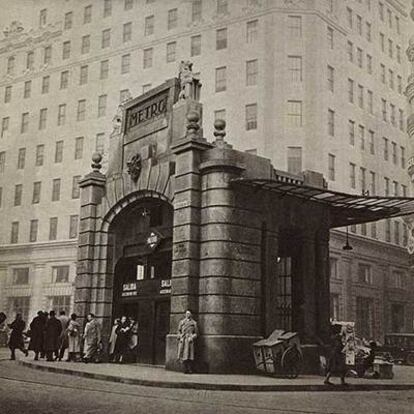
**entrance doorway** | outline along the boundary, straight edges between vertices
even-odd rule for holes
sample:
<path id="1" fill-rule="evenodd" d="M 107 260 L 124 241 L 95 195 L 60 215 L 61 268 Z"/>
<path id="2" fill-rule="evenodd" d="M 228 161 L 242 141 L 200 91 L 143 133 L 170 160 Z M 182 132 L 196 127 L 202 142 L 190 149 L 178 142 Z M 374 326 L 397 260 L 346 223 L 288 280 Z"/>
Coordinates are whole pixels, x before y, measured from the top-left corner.
<path id="1" fill-rule="evenodd" d="M 163 365 L 165 362 L 166 336 L 169 332 L 172 255 L 172 209 L 170 205 L 164 202 L 146 200 L 131 208 L 127 212 L 121 213 L 118 220 L 114 225 L 116 264 L 114 274 L 113 301 L 113 320 L 125 316 L 138 322 L 138 349 L 136 357 L 136 361 L 141 363 Z"/>

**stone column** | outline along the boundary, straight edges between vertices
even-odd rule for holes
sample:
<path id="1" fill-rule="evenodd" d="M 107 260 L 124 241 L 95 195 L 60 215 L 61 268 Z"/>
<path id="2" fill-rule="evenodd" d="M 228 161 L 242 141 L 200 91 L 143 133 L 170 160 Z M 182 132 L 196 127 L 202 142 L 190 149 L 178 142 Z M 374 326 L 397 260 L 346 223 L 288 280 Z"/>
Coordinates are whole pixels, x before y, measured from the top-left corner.
<path id="1" fill-rule="evenodd" d="M 176 157 L 175 187 L 174 200 L 174 212 L 172 282 L 170 329 L 170 333 L 167 337 L 166 364 L 167 369 L 178 370 L 183 368 L 177 364 L 177 340 L 176 331 L 180 320 L 187 309 L 191 309 L 197 319 L 198 307 L 198 299 L 200 239 L 200 210 L 201 198 L 199 166 L 202 152 L 212 147 L 207 141 L 199 136 L 199 114 L 193 110 L 187 113 L 187 132 L 185 137 L 173 143 L 172 150 Z"/>
<path id="2" fill-rule="evenodd" d="M 75 296 L 75 312 L 82 318 L 89 312 L 95 313 L 96 304 L 92 304 L 93 300 L 97 293 L 93 292 L 94 286 L 94 272 L 96 268 L 94 265 L 96 256 L 95 251 L 99 231 L 98 224 L 100 220 L 98 206 L 101 202 L 104 193 L 106 178 L 100 171 L 102 158 L 100 154 L 94 154 L 92 167 L 93 171 L 85 176 L 79 183 L 81 191 L 80 204 L 81 202 L 78 248 L 78 253 L 77 272 L 75 281 L 76 285 Z M 96 315 L 101 318 L 104 315 Z"/>

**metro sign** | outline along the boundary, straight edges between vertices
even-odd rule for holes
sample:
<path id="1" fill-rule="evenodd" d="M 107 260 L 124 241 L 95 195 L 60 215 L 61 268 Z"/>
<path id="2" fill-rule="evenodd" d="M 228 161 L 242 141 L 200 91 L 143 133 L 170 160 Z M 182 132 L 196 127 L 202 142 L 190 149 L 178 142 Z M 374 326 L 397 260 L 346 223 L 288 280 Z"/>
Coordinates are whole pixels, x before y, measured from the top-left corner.
<path id="1" fill-rule="evenodd" d="M 162 239 L 162 238 L 161 234 L 155 231 L 151 231 L 147 237 L 146 240 L 146 245 L 152 250 L 154 250 L 160 243 Z"/>

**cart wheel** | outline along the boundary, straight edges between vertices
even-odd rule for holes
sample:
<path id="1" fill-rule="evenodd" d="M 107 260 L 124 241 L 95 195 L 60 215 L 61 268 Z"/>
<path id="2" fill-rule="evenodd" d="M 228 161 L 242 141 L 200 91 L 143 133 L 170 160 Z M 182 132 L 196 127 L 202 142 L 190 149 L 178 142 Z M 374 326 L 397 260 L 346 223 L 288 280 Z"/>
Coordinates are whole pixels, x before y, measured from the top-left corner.
<path id="1" fill-rule="evenodd" d="M 292 346 L 286 349 L 282 355 L 281 361 L 281 365 L 283 374 L 292 379 L 296 378 L 299 374 L 301 370 L 302 366 L 303 359 L 302 354 L 296 346 Z"/>

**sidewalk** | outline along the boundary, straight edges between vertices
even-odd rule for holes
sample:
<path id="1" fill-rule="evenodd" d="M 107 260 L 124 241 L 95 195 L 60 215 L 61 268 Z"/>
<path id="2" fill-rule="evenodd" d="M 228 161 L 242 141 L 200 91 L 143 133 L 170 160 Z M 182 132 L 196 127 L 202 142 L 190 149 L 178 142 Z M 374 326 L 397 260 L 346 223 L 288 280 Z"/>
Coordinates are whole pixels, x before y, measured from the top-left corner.
<path id="1" fill-rule="evenodd" d="M 86 364 L 82 363 L 33 361 L 33 354 L 27 358 L 19 355 L 18 363 L 24 366 L 40 370 L 108 381 L 137 385 L 170 388 L 179 388 L 213 390 L 246 391 L 351 391 L 398 390 L 405 390 L 414 389 L 414 367 L 402 366 L 394 366 L 394 378 L 390 380 L 378 380 L 370 379 L 348 378 L 349 386 L 345 387 L 337 385 L 333 387 L 324 385 L 322 376 L 300 376 L 296 379 L 277 378 L 261 375 L 247 375 L 187 374 L 176 372 L 168 371 L 160 367 L 136 364 L 125 364 L 127 365 L 103 363 L 96 364 L 92 363 Z M 332 381 L 339 382 L 337 377 Z M 15 363 L 13 360 L 7 363 Z"/>

